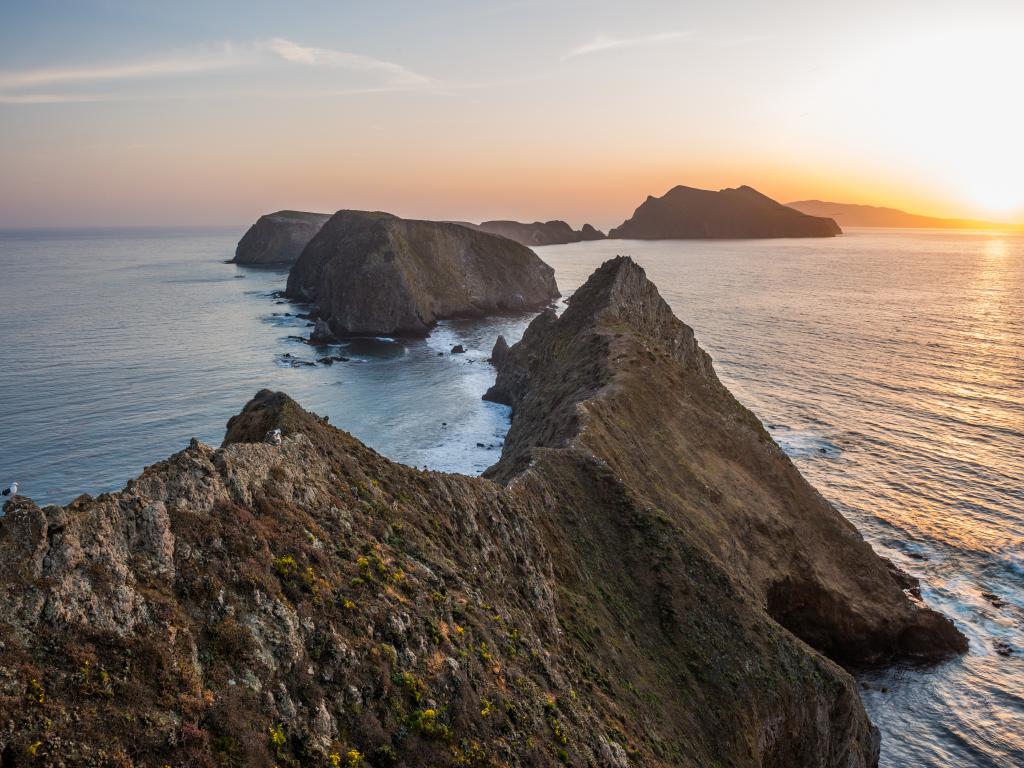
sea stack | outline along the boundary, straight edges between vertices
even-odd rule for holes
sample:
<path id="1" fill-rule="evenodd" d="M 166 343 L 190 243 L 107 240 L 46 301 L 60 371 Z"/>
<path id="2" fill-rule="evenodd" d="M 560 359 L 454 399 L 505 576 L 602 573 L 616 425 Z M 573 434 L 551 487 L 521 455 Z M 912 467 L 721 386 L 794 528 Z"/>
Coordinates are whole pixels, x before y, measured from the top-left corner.
<path id="1" fill-rule="evenodd" d="M 498 463 L 481 478 L 421 471 L 388 460 L 279 392 L 260 391 L 231 422 L 219 450 L 192 441 L 185 450 L 149 467 L 121 491 L 41 509 L 23 496 L 0 522 L 0 665 L 4 701 L 0 755 L 33 755 L 40 764 L 99 765 L 126 754 L 135 765 L 329 765 L 348 754 L 352 765 L 661 768 L 688 766 L 871 768 L 878 763 L 879 735 L 864 712 L 853 678 L 835 662 L 874 663 L 900 658 L 929 660 L 964 650 L 966 641 L 948 620 L 903 594 L 901 576 L 806 482 L 754 417 L 717 381 L 711 360 L 635 263 L 621 257 L 605 264 L 575 293 L 563 315 L 539 314 L 520 342 L 498 355 L 494 397 L 513 406 L 512 427 Z M 280 446 L 263 441 L 276 428 L 284 434 Z"/>
<path id="2" fill-rule="evenodd" d="M 291 298 L 314 303 L 316 316 L 337 336 L 370 334 L 425 335 L 438 320 L 455 317 L 476 317 L 508 311 L 522 311 L 546 306 L 558 296 L 553 269 L 522 244 L 453 223 L 407 220 L 384 212 L 338 211 L 311 240 L 289 274 L 286 293 Z"/>
<path id="3" fill-rule="evenodd" d="M 580 231 L 573 230 L 569 224 L 561 220 L 527 223 L 504 220 L 494 220 L 471 226 L 482 231 L 502 236 L 528 246 L 540 246 L 602 239 L 606 236 L 589 224 L 584 224 Z"/>
<path id="4" fill-rule="evenodd" d="M 779 238 L 802 237 L 831 237 L 843 233 L 833 219 L 807 215 L 779 203 L 748 186 L 713 191 L 677 186 L 658 199 L 650 195 L 636 210 L 631 218 L 609 232 L 609 238 L 629 239 Z"/>
<path id="5" fill-rule="evenodd" d="M 233 263 L 249 265 L 282 265 L 294 263 L 299 257 L 303 249 L 329 218 L 330 214 L 324 214 L 285 210 L 262 216 L 247 231 L 238 243 Z"/>

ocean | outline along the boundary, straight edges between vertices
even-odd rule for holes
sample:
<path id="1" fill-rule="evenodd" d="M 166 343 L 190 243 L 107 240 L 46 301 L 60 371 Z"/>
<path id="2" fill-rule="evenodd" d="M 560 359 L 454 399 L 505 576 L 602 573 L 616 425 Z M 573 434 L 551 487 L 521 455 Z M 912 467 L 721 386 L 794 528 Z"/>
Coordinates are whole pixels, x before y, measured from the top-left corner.
<path id="1" fill-rule="evenodd" d="M 971 641 L 969 655 L 928 669 L 901 667 L 857 673 L 867 710 L 883 733 L 882 766 L 1024 766 L 1024 236 L 993 233 L 855 229 L 835 239 L 735 241 L 601 241 L 535 249 L 555 269 L 562 294 L 570 294 L 601 261 L 620 253 L 634 257 L 713 357 L 720 378 L 762 421 L 803 472 L 860 530 L 879 552 L 921 579 L 924 599 L 953 618 Z M 195 438 L 218 445 L 227 420 L 260 388 L 281 389 L 393 460 L 439 470 L 477 474 L 497 460 L 508 424 L 508 409 L 479 399 L 494 378 L 487 358 L 499 332 L 516 341 L 530 319 L 522 316 L 442 323 L 426 340 L 365 339 L 319 351 L 293 338 L 309 332 L 300 307 L 277 298 L 287 270 L 229 265 L 239 229 L 181 230 L 0 231 L 0 484 L 18 480 L 21 492 L 41 503 L 66 503 L 78 494 L 110 491 Z M 349 358 L 331 365 L 304 365 L 329 353 Z M 465 345 L 466 354 L 450 354 L 454 344 Z"/>

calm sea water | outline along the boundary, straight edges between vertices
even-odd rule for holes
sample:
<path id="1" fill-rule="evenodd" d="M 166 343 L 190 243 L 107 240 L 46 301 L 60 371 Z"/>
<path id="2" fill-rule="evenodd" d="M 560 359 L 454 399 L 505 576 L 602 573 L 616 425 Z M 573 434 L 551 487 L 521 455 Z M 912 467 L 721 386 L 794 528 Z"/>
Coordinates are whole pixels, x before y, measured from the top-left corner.
<path id="1" fill-rule="evenodd" d="M 954 618 L 972 642 L 969 656 L 928 670 L 898 668 L 861 675 L 865 704 L 883 733 L 883 766 L 1024 766 L 1024 236 L 918 231 L 855 230 L 830 240 L 602 242 L 540 248 L 538 253 L 555 268 L 562 293 L 572 292 L 607 257 L 626 252 L 643 265 L 679 316 L 695 328 L 723 380 L 763 421 L 812 482 L 852 520 L 880 552 L 923 580 L 925 599 Z M 24 493 L 45 504 L 118 487 L 144 467 L 183 447 L 192 436 L 217 445 L 225 423 L 259 387 L 282 389 L 394 460 L 447 471 L 478 473 L 496 460 L 508 422 L 508 409 L 479 400 L 494 374 L 485 361 L 498 332 L 517 340 L 529 318 L 445 323 L 424 341 L 362 340 L 343 348 L 317 350 L 288 337 L 308 332 L 297 308 L 271 296 L 284 285 L 285 271 L 227 266 L 240 231 L 1 232 L 0 484 L 18 480 Z M 331 366 L 297 366 L 329 353 L 351 358 Z M 449 354 L 457 342 L 466 346 L 466 355 Z"/>

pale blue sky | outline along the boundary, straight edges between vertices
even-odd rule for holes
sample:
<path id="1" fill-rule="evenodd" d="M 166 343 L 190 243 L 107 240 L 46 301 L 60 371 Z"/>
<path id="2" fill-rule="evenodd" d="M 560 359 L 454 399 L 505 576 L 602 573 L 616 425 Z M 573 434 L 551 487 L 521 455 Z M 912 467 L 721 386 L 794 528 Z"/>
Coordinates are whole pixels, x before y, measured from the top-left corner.
<path id="1" fill-rule="evenodd" d="M 0 1 L 0 226 L 244 223 L 274 208 L 382 208 L 406 215 L 445 218 L 560 218 L 606 226 L 621 222 L 647 194 L 660 194 L 676 183 L 716 187 L 747 183 L 783 200 L 812 197 L 898 205 L 928 213 L 1020 218 L 1024 212 L 1024 160 L 1017 146 L 1024 129 L 1017 82 L 1023 68 L 1024 2 L 715 2 L 501 2 L 260 3 L 238 2 L 16 2 Z"/>

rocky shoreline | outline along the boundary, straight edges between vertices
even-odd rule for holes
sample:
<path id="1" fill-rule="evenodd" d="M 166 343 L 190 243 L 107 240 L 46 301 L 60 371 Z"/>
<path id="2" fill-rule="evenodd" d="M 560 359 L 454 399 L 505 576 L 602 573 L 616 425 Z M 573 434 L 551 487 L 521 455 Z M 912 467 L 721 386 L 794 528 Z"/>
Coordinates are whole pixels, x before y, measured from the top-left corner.
<path id="1" fill-rule="evenodd" d="M 540 314 L 516 346 L 495 345 L 497 380 L 488 396 L 513 405 L 512 425 L 499 462 L 480 478 L 419 471 L 387 460 L 280 393 L 261 392 L 232 420 L 219 450 L 195 443 L 113 493 L 40 509 L 23 496 L 8 506 L 0 528 L 0 744 L 4 765 L 35 759 L 53 765 L 630 765 L 869 766 L 877 764 L 878 739 L 843 664 L 936 659 L 965 650 L 966 642 L 949 621 L 920 603 L 909 586 L 801 476 L 756 420 L 717 380 L 710 359 L 635 264 L 622 258 L 605 263 L 574 296 L 563 316 Z M 273 427 L 286 435 L 280 448 L 262 441 Z"/>

